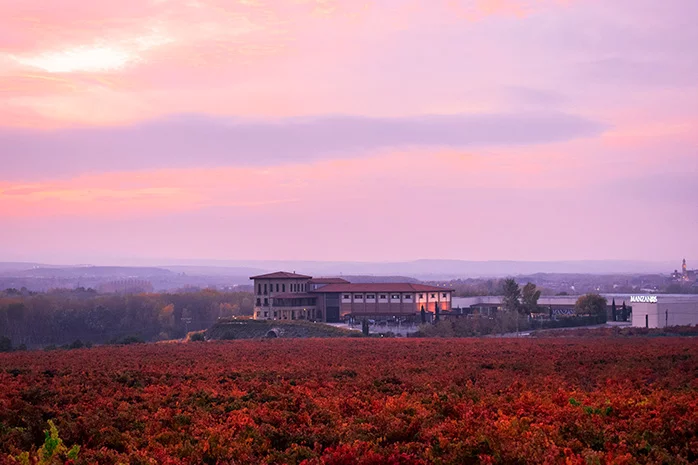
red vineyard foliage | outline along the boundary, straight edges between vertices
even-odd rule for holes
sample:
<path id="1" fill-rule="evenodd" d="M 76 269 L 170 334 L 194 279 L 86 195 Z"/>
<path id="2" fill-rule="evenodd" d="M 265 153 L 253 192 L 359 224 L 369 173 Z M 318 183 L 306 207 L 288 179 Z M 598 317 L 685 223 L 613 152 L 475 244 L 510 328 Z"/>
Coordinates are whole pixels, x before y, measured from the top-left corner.
<path id="1" fill-rule="evenodd" d="M 482 339 L 389 339 L 274 340 L 109 347 L 65 351 L 0 354 L 0 463 L 12 463 L 23 451 L 35 453 L 44 442 L 48 419 L 53 421 L 66 447 L 80 446 L 76 464 L 238 464 L 253 463 L 342 464 L 522 463 L 697 463 L 698 457 L 698 341 L 691 338 L 634 339 L 554 339 L 524 340 Z"/>

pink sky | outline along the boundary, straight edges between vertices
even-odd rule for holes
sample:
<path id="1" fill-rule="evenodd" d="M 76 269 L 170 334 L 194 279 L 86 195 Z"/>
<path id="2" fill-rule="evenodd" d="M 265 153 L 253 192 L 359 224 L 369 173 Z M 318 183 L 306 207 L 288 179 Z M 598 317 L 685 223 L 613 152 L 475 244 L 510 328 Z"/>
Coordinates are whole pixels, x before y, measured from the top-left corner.
<path id="1" fill-rule="evenodd" d="M 0 0 L 0 261 L 117 262 L 121 257 L 226 259 L 393 260 L 444 258 L 479 260 L 552 260 L 597 259 L 677 260 L 698 256 L 698 55 L 697 2 L 693 0 L 331 0 L 154 0 L 88 1 Z"/>

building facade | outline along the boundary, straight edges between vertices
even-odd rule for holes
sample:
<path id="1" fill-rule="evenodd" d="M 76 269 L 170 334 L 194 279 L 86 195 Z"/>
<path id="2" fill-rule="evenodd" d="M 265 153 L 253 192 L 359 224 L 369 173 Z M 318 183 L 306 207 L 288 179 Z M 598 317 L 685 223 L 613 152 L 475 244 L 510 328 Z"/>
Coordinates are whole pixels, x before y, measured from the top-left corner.
<path id="1" fill-rule="evenodd" d="M 661 328 L 673 326 L 698 325 L 698 295 L 640 295 L 636 296 L 631 296 L 632 314 L 632 326 L 636 327 L 657 328 Z"/>
<path id="2" fill-rule="evenodd" d="M 316 296 L 309 294 L 311 276 L 287 272 L 277 272 L 250 277 L 254 281 L 255 295 L 254 318 L 259 319 L 284 320 L 309 319 L 317 319 L 319 315 L 315 314 Z"/>
<path id="3" fill-rule="evenodd" d="M 452 289 L 413 283 L 351 283 L 340 278 L 318 278 L 286 272 L 277 272 L 253 277 L 255 291 L 255 301 L 254 318 L 274 320 L 308 320 L 328 322 L 339 322 L 354 319 L 400 319 L 404 321 L 419 321 L 423 309 L 426 314 L 451 311 Z"/>

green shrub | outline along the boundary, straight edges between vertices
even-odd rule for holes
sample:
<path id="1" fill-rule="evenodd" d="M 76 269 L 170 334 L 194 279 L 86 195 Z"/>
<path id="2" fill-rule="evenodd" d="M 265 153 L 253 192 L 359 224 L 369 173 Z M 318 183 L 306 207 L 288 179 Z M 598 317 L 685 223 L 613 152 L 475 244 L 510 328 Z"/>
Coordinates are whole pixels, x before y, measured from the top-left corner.
<path id="1" fill-rule="evenodd" d="M 20 464 L 25 465 L 35 464 L 38 465 L 55 465 L 77 460 L 80 449 L 80 445 L 75 445 L 69 450 L 64 444 L 58 433 L 58 429 L 51 420 L 48 420 L 49 429 L 44 431 L 45 437 L 44 444 L 33 455 L 29 452 L 23 452 L 15 458 Z"/>
<path id="2" fill-rule="evenodd" d="M 117 344 L 129 345 L 134 344 L 145 344 L 144 340 L 137 336 L 126 336 L 126 337 L 117 342 Z"/>

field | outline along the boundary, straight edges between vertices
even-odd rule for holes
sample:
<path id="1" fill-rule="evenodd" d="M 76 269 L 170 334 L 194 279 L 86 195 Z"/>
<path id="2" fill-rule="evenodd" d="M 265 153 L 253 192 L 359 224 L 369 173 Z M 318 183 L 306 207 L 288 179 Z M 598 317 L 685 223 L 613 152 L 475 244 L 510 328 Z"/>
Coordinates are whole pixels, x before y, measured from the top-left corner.
<path id="1" fill-rule="evenodd" d="M 691 338 L 551 339 L 523 340 L 481 339 L 354 339 L 264 340 L 112 347 L 46 352 L 19 352 L 0 356 L 0 463 L 15 463 L 12 458 L 28 451 L 30 464 L 44 442 L 49 419 L 55 424 L 66 450 L 78 444 L 81 450 L 68 463 L 152 464 L 207 463 L 405 464 L 420 463 L 696 463 L 698 456 L 698 340 Z M 39 453 L 61 455 L 55 439 Z"/>

